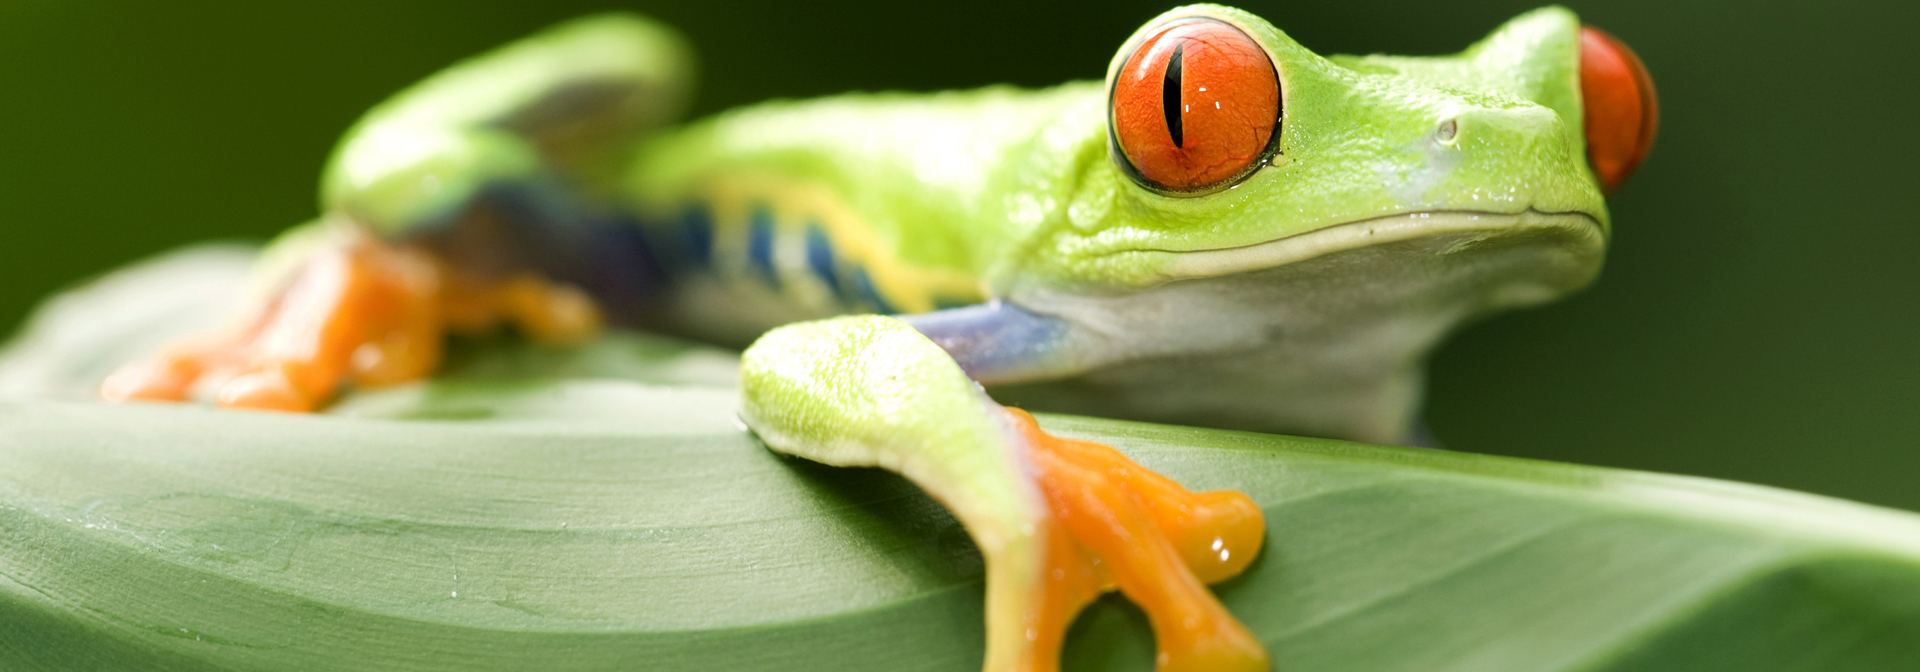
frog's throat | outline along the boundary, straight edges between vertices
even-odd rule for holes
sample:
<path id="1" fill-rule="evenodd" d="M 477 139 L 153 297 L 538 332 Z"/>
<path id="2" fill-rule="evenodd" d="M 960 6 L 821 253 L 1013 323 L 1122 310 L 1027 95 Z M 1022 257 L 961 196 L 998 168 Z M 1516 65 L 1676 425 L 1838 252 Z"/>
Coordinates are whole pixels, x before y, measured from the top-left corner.
<path id="1" fill-rule="evenodd" d="M 1598 249 L 1606 244 L 1603 227 L 1595 217 L 1583 212 L 1548 213 L 1530 209 L 1517 213 L 1502 213 L 1452 210 L 1405 213 L 1350 222 L 1265 242 L 1236 247 L 1175 252 L 1172 261 L 1159 272 L 1159 280 L 1166 282 L 1185 279 L 1208 278 L 1280 267 L 1329 254 L 1441 234 L 1482 232 L 1492 235 L 1548 230 L 1571 232 L 1574 239 Z"/>

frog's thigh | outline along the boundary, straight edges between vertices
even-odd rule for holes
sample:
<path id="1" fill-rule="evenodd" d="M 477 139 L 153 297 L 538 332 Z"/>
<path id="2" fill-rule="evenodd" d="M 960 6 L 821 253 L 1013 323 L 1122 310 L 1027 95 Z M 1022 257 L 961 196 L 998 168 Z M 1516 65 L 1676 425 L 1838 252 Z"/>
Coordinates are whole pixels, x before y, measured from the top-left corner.
<path id="1" fill-rule="evenodd" d="M 745 353 L 743 418 L 773 449 L 838 466 L 880 466 L 903 474 L 949 508 L 978 543 L 987 562 L 987 670 L 1056 670 L 1061 641 L 1075 614 L 1100 593 L 1117 587 L 1149 612 L 1166 670 L 1265 670 L 1265 652 L 1201 584 L 1237 574 L 1258 551 L 1264 529 L 1259 509 L 1241 493 L 1194 493 L 1135 464 L 1109 447 L 1047 436 L 1023 413 L 1004 409 L 987 398 L 946 351 L 899 319 L 861 316 L 788 326 L 769 333 Z"/>

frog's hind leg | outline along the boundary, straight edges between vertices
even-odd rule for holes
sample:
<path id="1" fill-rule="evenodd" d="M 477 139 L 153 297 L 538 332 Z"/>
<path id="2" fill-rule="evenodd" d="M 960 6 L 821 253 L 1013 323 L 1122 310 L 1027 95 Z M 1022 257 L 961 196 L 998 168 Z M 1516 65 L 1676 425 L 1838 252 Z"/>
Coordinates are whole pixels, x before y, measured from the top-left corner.
<path id="1" fill-rule="evenodd" d="M 525 274 L 497 280 L 469 277 L 420 248 L 393 245 L 351 227 L 335 227 L 303 245 L 311 247 L 277 284 L 226 330 L 179 342 L 151 360 L 123 367 L 102 384 L 102 395 L 111 400 L 182 400 L 202 391 L 223 407 L 309 412 L 328 400 L 343 383 L 371 386 L 391 385 L 426 377 L 438 366 L 446 331 L 479 330 L 510 321 L 539 341 L 574 341 L 594 332 L 600 319 L 590 300 L 574 289 Z"/>
<path id="2" fill-rule="evenodd" d="M 646 252 L 630 242 L 631 228 L 606 201 L 617 191 L 621 164 L 636 141 L 672 116 L 686 96 L 687 54 L 672 32 L 638 17 L 614 14 L 575 20 L 462 63 L 400 94 L 370 112 L 345 139 L 325 173 L 323 222 L 294 231 L 266 251 L 259 287 L 269 289 L 230 329 L 176 345 L 151 361 L 128 366 L 103 383 L 107 399 L 185 399 L 204 389 L 222 406 L 302 411 L 318 408 L 345 383 L 387 385 L 427 376 L 439 362 L 444 332 L 483 329 L 509 321 L 537 340 L 568 342 L 593 332 L 601 320 L 598 308 L 577 286 L 590 286 L 603 298 L 634 294 Z"/>
<path id="3" fill-rule="evenodd" d="M 787 326 L 769 333 L 743 355 L 743 418 L 771 448 L 837 466 L 881 466 L 905 475 L 952 511 L 980 547 L 987 564 L 987 671 L 993 672 L 1057 671 L 1062 640 L 1075 615 L 1098 595 L 1117 587 L 1149 613 L 1160 646 L 1160 670 L 1265 670 L 1269 661 L 1263 648 L 1213 597 L 1203 584 L 1237 575 L 1258 552 L 1265 531 L 1260 509 L 1238 492 L 1194 493 L 1132 462 L 1110 447 L 1048 436 L 1026 414 L 1000 407 L 979 390 L 945 349 L 899 319 L 863 316 Z"/>
<path id="4" fill-rule="evenodd" d="M 243 312 L 243 317 L 226 330 L 177 343 L 152 360 L 124 367 L 103 382 L 101 393 L 110 400 L 182 400 L 204 386 L 221 406 L 293 411 L 309 411 L 329 397 L 340 383 L 356 373 L 379 383 L 415 378 L 439 362 L 438 320 L 433 307 L 439 283 L 433 261 L 413 251 L 390 248 L 369 236 L 342 231 L 323 232 L 328 240 L 306 243 L 315 249 L 275 289 Z"/>

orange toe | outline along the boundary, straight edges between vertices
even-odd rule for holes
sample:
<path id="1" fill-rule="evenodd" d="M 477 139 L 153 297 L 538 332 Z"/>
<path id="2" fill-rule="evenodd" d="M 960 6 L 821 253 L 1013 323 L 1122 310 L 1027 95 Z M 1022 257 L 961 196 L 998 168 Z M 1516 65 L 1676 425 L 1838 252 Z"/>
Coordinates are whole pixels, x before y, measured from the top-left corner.
<path id="1" fill-rule="evenodd" d="M 598 332 L 601 314 L 585 292 L 529 273 L 499 280 L 465 274 L 422 249 L 396 246 L 350 226 L 314 251 L 273 295 L 240 322 L 241 328 L 214 339 L 190 339 L 153 360 L 126 366 L 103 382 L 99 393 L 108 400 L 184 400 L 198 387 L 217 387 L 214 402 L 224 407 L 301 412 L 315 411 L 346 385 L 387 386 L 427 378 L 442 360 L 447 330 L 484 330 L 506 321 L 516 322 L 529 337 L 544 342 L 576 342 Z"/>
<path id="2" fill-rule="evenodd" d="M 555 284 L 534 276 L 526 275 L 509 282 L 502 289 L 502 300 L 506 303 L 508 312 L 530 339 L 546 343 L 574 343 L 586 340 L 598 332 L 602 323 L 599 312 L 591 298 L 582 291 L 571 286 Z"/>
<path id="3" fill-rule="evenodd" d="M 317 408 L 320 400 L 300 389 L 292 382 L 281 367 L 269 366 L 254 371 L 237 375 L 222 384 L 216 396 L 215 402 L 222 407 L 255 410 L 290 412 L 311 412 Z"/>
<path id="4" fill-rule="evenodd" d="M 446 284 L 448 289 L 441 305 L 449 327 L 457 331 L 472 332 L 491 328 L 502 322 L 510 322 L 532 341 L 553 344 L 578 343 L 598 334 L 603 325 L 601 313 L 591 297 L 576 287 L 554 282 L 536 274 L 524 273 L 501 279 L 481 278 L 448 271 Z"/>
<path id="5" fill-rule="evenodd" d="M 1038 622 L 1030 636 L 1043 669 L 1056 670 L 1059 642 L 1076 614 L 1099 593 L 1118 588 L 1147 613 L 1155 632 L 1159 654 L 1156 667 L 1163 672 L 1188 671 L 1250 672 L 1269 669 L 1269 658 L 1263 646 L 1207 591 L 1205 584 L 1238 575 L 1258 553 L 1264 538 L 1264 518 L 1259 508 L 1241 492 L 1194 493 L 1130 460 L 1109 446 L 1048 436 L 1026 412 L 1008 409 L 1019 433 L 1030 447 L 1029 458 L 1054 519 L 1048 542 L 1047 574 Z"/>
<path id="6" fill-rule="evenodd" d="M 314 251 L 267 300 L 253 308 L 233 327 L 217 336 L 189 338 L 151 360 L 126 366 L 101 383 L 100 394 L 108 400 L 156 399 L 184 400 L 197 388 L 214 387 L 214 403 L 223 407 L 300 412 L 312 411 L 330 399 L 351 374 L 388 383 L 426 376 L 437 363 L 442 330 L 432 304 L 437 294 L 435 263 L 423 252 L 396 248 L 359 231 L 343 231 L 339 237 Z M 369 343 L 386 347 L 374 357 L 355 355 Z M 394 338 L 394 332 L 404 332 L 412 338 Z M 356 360 L 374 360 L 361 367 Z"/>
<path id="7" fill-rule="evenodd" d="M 107 400 L 116 402 L 133 401 L 185 401 L 190 387 L 199 373 L 199 368 L 188 361 L 172 357 L 160 357 L 153 360 L 133 363 L 118 369 L 101 383 L 100 395 Z"/>

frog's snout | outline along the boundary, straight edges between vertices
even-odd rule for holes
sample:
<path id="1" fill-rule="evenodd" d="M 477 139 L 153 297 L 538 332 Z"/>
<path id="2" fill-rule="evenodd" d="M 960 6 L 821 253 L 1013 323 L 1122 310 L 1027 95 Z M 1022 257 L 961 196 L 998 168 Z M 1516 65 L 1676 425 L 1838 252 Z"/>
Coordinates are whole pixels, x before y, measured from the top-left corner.
<path id="1" fill-rule="evenodd" d="M 1566 125 L 1551 108 L 1535 105 L 1510 107 L 1474 107 L 1460 110 L 1439 120 L 1430 134 L 1432 142 L 1468 153 L 1533 151 L 1564 142 Z"/>
<path id="2" fill-rule="evenodd" d="M 1558 114 L 1550 108 L 1536 105 L 1519 105 L 1507 107 L 1461 106 L 1437 117 L 1407 142 L 1398 162 L 1383 169 L 1381 177 L 1400 206 L 1408 211 L 1457 209 L 1511 211 L 1511 202 L 1524 201 L 1563 174 L 1576 174 L 1575 149 Z M 1472 202 L 1457 202 L 1464 195 Z"/>

